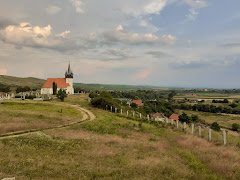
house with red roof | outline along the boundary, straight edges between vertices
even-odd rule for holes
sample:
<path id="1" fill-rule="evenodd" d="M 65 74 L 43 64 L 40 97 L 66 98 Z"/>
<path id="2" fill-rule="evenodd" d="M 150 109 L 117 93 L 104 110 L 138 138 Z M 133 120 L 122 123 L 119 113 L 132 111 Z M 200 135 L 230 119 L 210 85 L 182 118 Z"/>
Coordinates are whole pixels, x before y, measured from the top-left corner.
<path id="1" fill-rule="evenodd" d="M 132 103 L 137 105 L 138 107 L 142 107 L 144 105 L 141 99 L 135 99 L 137 100 L 132 100 Z"/>
<path id="2" fill-rule="evenodd" d="M 74 94 L 73 81 L 73 73 L 71 69 L 70 65 L 69 63 L 68 69 L 65 74 L 65 78 L 48 78 L 43 85 L 41 89 L 41 94 L 45 94 L 50 95 L 54 94 L 54 91 L 58 92 L 61 89 L 65 90 L 67 94 Z"/>
<path id="3" fill-rule="evenodd" d="M 175 113 L 173 113 L 169 118 L 170 120 L 179 121 L 179 115 Z"/>

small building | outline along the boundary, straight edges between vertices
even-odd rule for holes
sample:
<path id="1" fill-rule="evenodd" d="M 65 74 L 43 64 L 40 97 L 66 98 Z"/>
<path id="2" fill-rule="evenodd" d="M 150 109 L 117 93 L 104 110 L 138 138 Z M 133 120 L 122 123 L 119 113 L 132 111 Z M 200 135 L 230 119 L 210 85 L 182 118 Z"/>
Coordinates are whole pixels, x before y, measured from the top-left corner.
<path id="1" fill-rule="evenodd" d="M 154 121 L 161 121 L 161 122 L 165 121 L 166 117 L 165 118 L 164 114 L 157 112 L 159 113 L 152 113 L 150 114 L 150 118 Z"/>
<path id="2" fill-rule="evenodd" d="M 175 113 L 173 113 L 169 118 L 170 120 L 179 121 L 179 115 Z"/>
<path id="3" fill-rule="evenodd" d="M 45 82 L 42 88 L 41 89 L 41 94 L 44 95 L 53 95 L 55 90 L 57 92 L 61 89 L 65 90 L 67 94 L 74 94 L 73 81 L 73 73 L 71 69 L 70 65 L 69 63 L 68 69 L 65 74 L 65 78 L 48 78 Z"/>
<path id="4" fill-rule="evenodd" d="M 137 105 L 139 107 L 145 106 L 144 105 L 141 99 L 135 99 L 137 100 L 132 100 L 132 103 Z"/>

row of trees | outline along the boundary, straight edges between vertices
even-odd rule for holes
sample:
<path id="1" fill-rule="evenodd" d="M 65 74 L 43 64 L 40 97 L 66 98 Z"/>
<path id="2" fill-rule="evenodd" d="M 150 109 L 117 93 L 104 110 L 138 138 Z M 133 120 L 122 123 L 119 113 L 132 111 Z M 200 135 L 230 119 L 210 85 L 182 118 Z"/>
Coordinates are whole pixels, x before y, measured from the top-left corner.
<path id="1" fill-rule="evenodd" d="M 195 105 L 187 104 L 174 104 L 174 108 L 179 109 L 185 110 L 200 111 L 204 112 L 219 113 L 236 114 L 240 114 L 240 109 L 236 108 L 233 108 L 229 106 L 220 106 L 205 104 L 193 104 Z"/>

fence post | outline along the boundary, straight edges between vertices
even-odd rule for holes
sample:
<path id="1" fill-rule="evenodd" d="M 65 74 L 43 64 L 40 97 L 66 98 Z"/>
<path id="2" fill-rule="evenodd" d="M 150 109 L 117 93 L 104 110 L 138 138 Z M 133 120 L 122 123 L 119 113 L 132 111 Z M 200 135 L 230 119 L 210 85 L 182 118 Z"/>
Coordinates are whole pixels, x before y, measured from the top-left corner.
<path id="1" fill-rule="evenodd" d="M 149 121 L 150 120 L 150 116 L 148 114 L 147 116 L 147 120 Z"/>
<path id="2" fill-rule="evenodd" d="M 128 109 L 127 112 L 127 118 L 129 114 L 129 113 Z"/>
<path id="3" fill-rule="evenodd" d="M 184 132 L 186 129 L 186 122 L 184 122 L 183 126 Z"/>
<path id="4" fill-rule="evenodd" d="M 116 114 L 118 109 L 116 108 L 115 108 L 115 112 Z"/>
<path id="5" fill-rule="evenodd" d="M 202 135 L 202 131 L 201 133 L 202 130 L 200 125 L 199 127 L 199 137 L 203 136 Z"/>
<path id="6" fill-rule="evenodd" d="M 123 114 L 123 110 L 121 108 L 121 114 Z"/>
<path id="7" fill-rule="evenodd" d="M 191 132 L 193 136 L 194 134 L 194 124 L 192 122 L 191 128 L 192 126 L 192 131 Z"/>
<path id="8" fill-rule="evenodd" d="M 142 114 L 140 112 L 139 116 L 140 120 L 142 118 Z"/>
<path id="9" fill-rule="evenodd" d="M 177 127 L 178 129 L 179 127 L 179 120 L 176 121 Z"/>
<path id="10" fill-rule="evenodd" d="M 227 143 L 227 135 L 226 130 L 223 130 L 223 144 L 226 145 Z"/>
<path id="11" fill-rule="evenodd" d="M 208 140 L 211 141 L 212 141 L 212 130 L 213 129 L 209 128 L 208 136 Z"/>
<path id="12" fill-rule="evenodd" d="M 133 111 L 133 117 L 135 117 L 135 111 Z"/>
<path id="13" fill-rule="evenodd" d="M 111 109 L 111 113 L 113 109 L 112 105 L 110 109 Z"/>

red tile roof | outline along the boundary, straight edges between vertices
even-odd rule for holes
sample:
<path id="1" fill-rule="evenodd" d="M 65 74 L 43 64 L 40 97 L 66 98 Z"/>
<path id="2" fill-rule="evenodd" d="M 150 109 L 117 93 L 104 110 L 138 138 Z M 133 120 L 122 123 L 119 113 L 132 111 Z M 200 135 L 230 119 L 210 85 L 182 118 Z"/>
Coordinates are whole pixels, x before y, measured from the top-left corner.
<path id="1" fill-rule="evenodd" d="M 64 78 L 48 78 L 45 82 L 43 86 L 43 88 L 52 88 L 53 86 L 54 81 L 56 83 L 58 88 L 66 88 L 70 85 L 67 83 L 66 84 L 66 79 Z"/>
<path id="2" fill-rule="evenodd" d="M 143 106 L 143 104 L 142 100 L 138 99 L 139 100 L 132 100 L 132 103 L 136 104 L 138 106 Z"/>
<path id="3" fill-rule="evenodd" d="M 175 114 L 173 114 L 168 118 L 175 121 L 179 121 L 179 115 L 174 113 Z"/>

